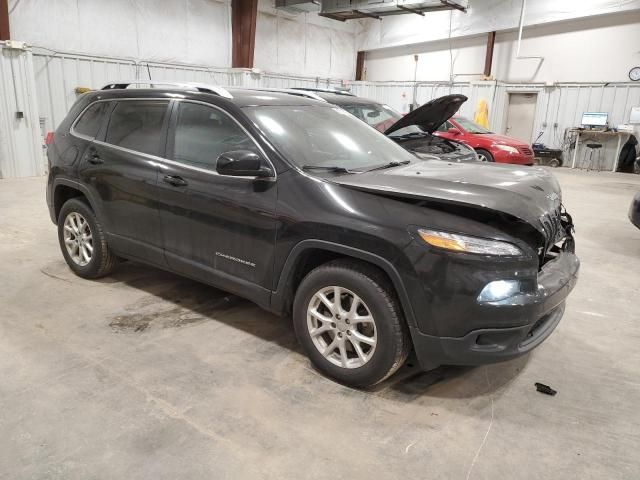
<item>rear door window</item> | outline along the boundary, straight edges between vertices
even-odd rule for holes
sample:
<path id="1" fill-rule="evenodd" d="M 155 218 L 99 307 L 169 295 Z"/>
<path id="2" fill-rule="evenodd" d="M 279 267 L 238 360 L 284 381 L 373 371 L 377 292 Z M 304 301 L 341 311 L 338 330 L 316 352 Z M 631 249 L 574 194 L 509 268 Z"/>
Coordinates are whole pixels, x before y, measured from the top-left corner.
<path id="1" fill-rule="evenodd" d="M 168 101 L 148 100 L 119 101 L 111 115 L 106 135 L 105 142 L 113 145 L 148 154 L 158 156 L 162 155 L 164 140 L 162 136 L 163 126 L 167 113 Z"/>
<path id="2" fill-rule="evenodd" d="M 257 146 L 239 125 L 227 114 L 217 109 L 204 105 L 184 101 L 178 104 L 178 108 L 173 151 L 173 159 L 182 163 L 210 170 L 215 170 L 218 156 L 223 153 L 238 150 L 249 150 L 259 154 Z"/>
<path id="3" fill-rule="evenodd" d="M 96 102 L 87 108 L 82 114 L 76 123 L 73 129 L 74 133 L 80 134 L 88 137 L 95 138 L 104 120 L 110 104 L 109 102 Z"/>

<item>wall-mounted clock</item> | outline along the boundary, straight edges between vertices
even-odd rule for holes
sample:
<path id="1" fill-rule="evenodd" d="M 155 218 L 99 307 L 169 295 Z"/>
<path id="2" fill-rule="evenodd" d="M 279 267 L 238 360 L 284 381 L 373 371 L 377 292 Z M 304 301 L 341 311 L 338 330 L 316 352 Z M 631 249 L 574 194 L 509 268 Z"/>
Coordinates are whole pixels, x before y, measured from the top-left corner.
<path id="1" fill-rule="evenodd" d="M 639 66 L 632 68 L 629 72 L 629 78 L 633 81 L 640 81 L 640 66 Z"/>

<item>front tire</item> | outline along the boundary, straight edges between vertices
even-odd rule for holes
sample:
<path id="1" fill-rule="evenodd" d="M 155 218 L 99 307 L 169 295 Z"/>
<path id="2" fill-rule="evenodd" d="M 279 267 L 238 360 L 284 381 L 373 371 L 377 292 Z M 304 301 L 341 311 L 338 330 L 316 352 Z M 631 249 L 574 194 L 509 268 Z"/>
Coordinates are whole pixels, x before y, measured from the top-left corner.
<path id="1" fill-rule="evenodd" d="M 75 274 L 83 278 L 92 279 L 98 278 L 108 275 L 114 268 L 116 261 L 115 255 L 110 251 L 102 226 L 96 217 L 94 212 L 84 199 L 76 197 L 69 200 L 62 206 L 58 219 L 58 235 L 60 247 L 63 255 L 68 265 Z"/>
<path id="2" fill-rule="evenodd" d="M 374 267 L 364 263 L 350 260 L 337 260 L 314 269 L 302 281 L 296 293 L 293 309 L 293 322 L 297 338 L 314 366 L 325 375 L 343 384 L 354 387 L 365 387 L 375 385 L 393 374 L 406 360 L 411 346 L 403 316 L 394 291 L 385 275 Z"/>
<path id="3" fill-rule="evenodd" d="M 489 151 L 482 149 L 476 149 L 476 152 L 478 156 L 480 161 L 485 162 L 495 162 L 495 160 L 493 156 Z"/>

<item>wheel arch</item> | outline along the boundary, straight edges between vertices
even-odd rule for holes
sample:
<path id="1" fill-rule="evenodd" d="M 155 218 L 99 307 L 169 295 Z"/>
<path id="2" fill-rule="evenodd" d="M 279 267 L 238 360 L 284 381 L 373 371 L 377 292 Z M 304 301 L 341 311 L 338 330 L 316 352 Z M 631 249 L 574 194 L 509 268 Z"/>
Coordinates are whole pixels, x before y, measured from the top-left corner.
<path id="1" fill-rule="evenodd" d="M 286 313 L 290 311 L 295 293 L 300 282 L 305 275 L 314 268 L 337 258 L 350 258 L 358 260 L 374 265 L 385 273 L 393 285 L 401 305 L 408 326 L 415 326 L 416 324 L 412 306 L 402 280 L 394 265 L 382 257 L 370 252 L 353 247 L 322 240 L 308 239 L 300 242 L 293 247 L 285 262 L 275 290 L 271 296 L 271 310 L 278 313 Z"/>
<path id="2" fill-rule="evenodd" d="M 53 209 L 52 213 L 54 218 L 52 218 L 56 224 L 62 207 L 66 201 L 72 198 L 84 197 L 93 211 L 94 211 L 98 217 L 99 213 L 96 208 L 95 204 L 89 191 L 85 186 L 78 182 L 64 178 L 59 178 L 55 180 L 53 187 L 53 197 L 52 199 Z"/>

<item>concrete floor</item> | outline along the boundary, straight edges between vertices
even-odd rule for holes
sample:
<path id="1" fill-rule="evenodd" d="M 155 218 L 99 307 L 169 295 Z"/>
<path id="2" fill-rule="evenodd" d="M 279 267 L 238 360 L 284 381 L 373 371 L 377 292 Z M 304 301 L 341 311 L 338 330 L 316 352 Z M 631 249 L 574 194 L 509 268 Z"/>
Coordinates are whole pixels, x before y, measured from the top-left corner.
<path id="1" fill-rule="evenodd" d="M 563 185 L 565 201 L 577 224 L 578 251 L 583 263 L 580 282 L 569 300 L 566 315 L 554 334 L 531 355 L 508 363 L 473 369 L 445 368 L 422 374 L 409 367 L 371 392 L 354 391 L 336 384 L 317 374 L 297 347 L 289 321 L 267 314 L 249 302 L 171 274 L 131 263 L 124 263 L 111 278 L 89 282 L 74 276 L 65 266 L 44 204 L 44 179 L 0 180 L 0 479 L 242 479 L 246 478 L 491 479 L 640 479 L 640 317 L 638 307 L 640 276 L 640 232 L 627 221 L 626 212 L 633 194 L 640 189 L 640 178 L 632 175 L 554 170 Z M 560 391 L 554 398 L 535 392 L 534 382 L 543 382 Z"/>

